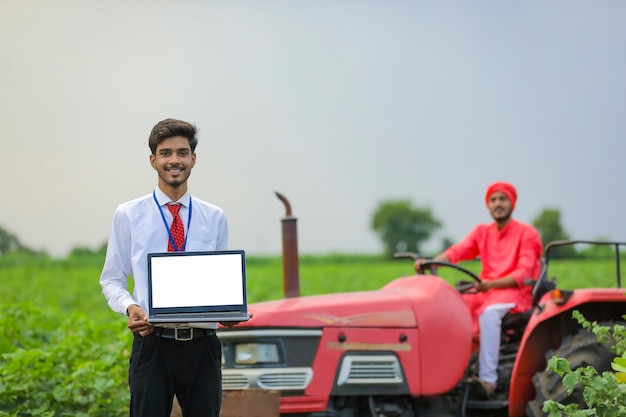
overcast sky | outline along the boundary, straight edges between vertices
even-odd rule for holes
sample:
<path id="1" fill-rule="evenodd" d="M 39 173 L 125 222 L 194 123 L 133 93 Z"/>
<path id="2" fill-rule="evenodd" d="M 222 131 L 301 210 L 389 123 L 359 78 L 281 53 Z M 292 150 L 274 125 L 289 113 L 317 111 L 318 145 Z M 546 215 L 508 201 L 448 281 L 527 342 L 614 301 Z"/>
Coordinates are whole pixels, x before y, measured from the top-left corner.
<path id="1" fill-rule="evenodd" d="M 383 250 L 369 223 L 379 200 L 408 199 L 421 206 L 430 206 L 444 226 L 430 244 L 437 249 L 442 236 L 460 240 L 476 223 L 491 221 L 483 201 L 486 185 L 497 180 L 510 181 L 519 188 L 515 218 L 529 223 L 545 206 L 561 209 L 564 228 L 574 238 L 589 239 L 601 236 L 626 241 L 626 163 L 626 1 L 474 1 L 470 2 L 416 1 L 192 1 L 56 1 L 2 0 L 0 7 L 0 123 L 2 127 L 0 161 L 4 174 L 0 224 L 28 246 L 62 257 L 77 245 L 96 248 L 106 241 L 116 205 L 152 191 L 157 178 L 149 163 L 148 134 L 155 123 L 169 116 L 193 122 L 200 128 L 197 162 L 190 179 L 191 194 L 224 207 L 229 217 L 232 248 L 246 249 L 251 255 L 280 254 L 283 205 L 273 192 L 278 191 L 290 200 L 297 221 L 300 253 L 375 253 Z"/>

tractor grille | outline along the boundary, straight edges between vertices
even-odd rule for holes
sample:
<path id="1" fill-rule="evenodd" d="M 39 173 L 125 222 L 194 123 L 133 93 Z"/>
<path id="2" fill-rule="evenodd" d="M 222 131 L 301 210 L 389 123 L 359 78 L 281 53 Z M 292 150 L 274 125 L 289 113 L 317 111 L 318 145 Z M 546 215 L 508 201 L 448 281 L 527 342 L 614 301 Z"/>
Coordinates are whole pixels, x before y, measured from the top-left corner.
<path id="1" fill-rule="evenodd" d="M 281 372 L 279 373 L 268 373 L 259 375 L 257 382 L 261 388 L 270 389 L 277 389 L 281 390 L 290 389 L 304 389 L 310 379 L 308 374 L 304 372 Z"/>
<path id="2" fill-rule="evenodd" d="M 306 388 L 311 381 L 313 373 L 311 368 L 284 368 L 279 371 L 275 369 L 253 369 L 242 369 L 236 370 L 222 369 L 222 386 L 223 390 L 234 390 L 252 388 L 258 388 L 278 390 L 302 390 Z"/>
<path id="3" fill-rule="evenodd" d="M 397 357 L 393 355 L 348 355 L 343 358 L 337 382 L 338 386 L 353 384 L 400 384 L 404 381 L 400 366 Z"/>
<path id="4" fill-rule="evenodd" d="M 250 329 L 246 330 L 236 329 L 222 329 L 218 333 L 222 347 L 222 390 L 240 390 L 254 388 L 283 391 L 287 391 L 286 395 L 304 391 L 311 382 L 313 375 L 312 365 L 322 331 L 318 329 Z M 278 356 L 271 359 L 257 358 L 258 362 L 248 363 L 237 363 L 236 352 L 238 344 L 248 344 L 271 345 Z"/>
<path id="5" fill-rule="evenodd" d="M 222 378 L 222 390 L 234 390 L 245 389 L 249 388 L 249 384 L 248 379 L 245 375 L 237 373 L 223 373 Z"/>

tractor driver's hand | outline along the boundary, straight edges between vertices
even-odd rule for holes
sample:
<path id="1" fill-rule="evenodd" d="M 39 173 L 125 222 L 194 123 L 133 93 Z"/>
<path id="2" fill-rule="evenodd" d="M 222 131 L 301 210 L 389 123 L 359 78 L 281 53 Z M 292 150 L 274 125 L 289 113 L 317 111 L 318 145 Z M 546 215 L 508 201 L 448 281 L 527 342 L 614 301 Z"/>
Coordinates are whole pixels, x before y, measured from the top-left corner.
<path id="1" fill-rule="evenodd" d="M 483 280 L 480 282 L 475 284 L 475 287 L 478 292 L 484 292 L 488 291 L 493 288 L 492 283 L 492 281 L 489 281 Z"/>
<path id="2" fill-rule="evenodd" d="M 422 264 L 426 261 L 426 258 L 419 258 L 415 260 L 414 264 L 414 268 L 416 272 L 421 274 L 422 273 L 424 272 L 422 268 Z"/>

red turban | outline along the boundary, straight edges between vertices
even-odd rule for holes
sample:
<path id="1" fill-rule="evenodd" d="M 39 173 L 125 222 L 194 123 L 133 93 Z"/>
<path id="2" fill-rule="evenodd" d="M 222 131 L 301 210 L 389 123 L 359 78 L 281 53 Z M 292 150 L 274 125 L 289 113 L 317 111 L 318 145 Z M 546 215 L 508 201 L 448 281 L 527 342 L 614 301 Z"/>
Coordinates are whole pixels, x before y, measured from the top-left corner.
<path id="1" fill-rule="evenodd" d="M 488 186 L 485 197 L 485 200 L 488 206 L 491 195 L 495 192 L 500 192 L 507 196 L 510 201 L 512 205 L 512 209 L 514 210 L 517 198 L 517 193 L 515 188 L 512 184 L 505 182 L 496 182 Z"/>

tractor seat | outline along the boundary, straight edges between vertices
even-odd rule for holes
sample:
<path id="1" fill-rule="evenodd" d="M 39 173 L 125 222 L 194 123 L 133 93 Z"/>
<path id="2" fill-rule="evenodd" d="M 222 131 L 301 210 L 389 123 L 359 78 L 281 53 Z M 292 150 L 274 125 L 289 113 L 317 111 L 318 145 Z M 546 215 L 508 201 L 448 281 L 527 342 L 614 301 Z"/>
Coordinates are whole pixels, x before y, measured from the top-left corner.
<path id="1" fill-rule="evenodd" d="M 503 331 L 508 330 L 514 330 L 521 329 L 525 328 L 531 316 L 533 309 L 531 309 L 526 311 L 518 313 L 508 313 L 504 316 L 502 320 L 501 327 Z"/>
<path id="2" fill-rule="evenodd" d="M 533 307 L 526 311 L 518 313 L 508 313 L 503 317 L 501 325 L 501 330 L 523 330 L 527 325 L 535 306 L 537 305 L 540 298 L 547 292 L 557 287 L 555 280 L 549 281 L 546 279 L 547 267 L 545 260 L 541 259 L 541 271 L 539 279 L 525 279 L 524 284 L 533 288 Z"/>

